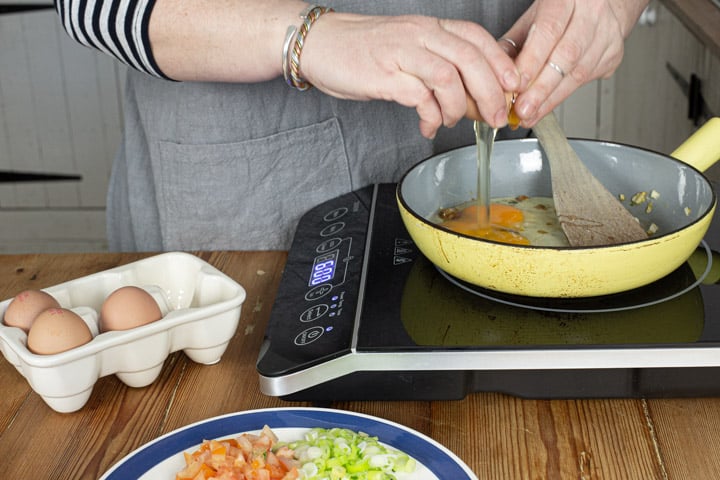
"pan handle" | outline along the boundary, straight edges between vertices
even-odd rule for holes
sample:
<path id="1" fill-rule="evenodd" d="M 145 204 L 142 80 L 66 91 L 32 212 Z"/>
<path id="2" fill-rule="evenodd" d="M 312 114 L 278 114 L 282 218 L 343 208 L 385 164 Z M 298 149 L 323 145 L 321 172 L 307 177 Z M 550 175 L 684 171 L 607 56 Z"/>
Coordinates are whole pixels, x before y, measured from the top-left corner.
<path id="1" fill-rule="evenodd" d="M 698 169 L 703 172 L 720 160 L 720 117 L 713 117 L 704 124 L 677 148 L 671 154 L 671 156 Z"/>

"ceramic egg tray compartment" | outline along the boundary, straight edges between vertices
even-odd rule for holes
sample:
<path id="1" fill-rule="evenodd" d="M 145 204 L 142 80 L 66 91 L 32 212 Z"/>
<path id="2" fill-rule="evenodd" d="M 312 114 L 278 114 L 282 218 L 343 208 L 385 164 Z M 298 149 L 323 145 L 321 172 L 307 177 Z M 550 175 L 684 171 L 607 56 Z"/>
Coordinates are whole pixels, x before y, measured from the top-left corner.
<path id="1" fill-rule="evenodd" d="M 33 354 L 27 347 L 27 334 L 21 329 L 0 323 L 0 350 L 51 408 L 59 412 L 71 412 L 81 409 L 88 400 L 96 381 L 101 377 L 113 374 L 130 387 L 142 387 L 151 384 L 160 374 L 164 361 L 170 353 L 181 350 L 193 361 L 203 364 L 218 363 L 237 327 L 246 293 L 242 286 L 220 271 L 194 255 L 171 251 L 43 289 L 57 300 L 61 306 L 80 315 L 93 333 L 93 339 L 88 343 L 60 353 L 45 355 Z M 155 298 L 164 316 L 160 320 L 127 330 L 98 333 L 98 318 L 104 301 L 113 291 L 128 284 L 143 288 Z M 13 298 L 0 302 L 1 318 Z"/>

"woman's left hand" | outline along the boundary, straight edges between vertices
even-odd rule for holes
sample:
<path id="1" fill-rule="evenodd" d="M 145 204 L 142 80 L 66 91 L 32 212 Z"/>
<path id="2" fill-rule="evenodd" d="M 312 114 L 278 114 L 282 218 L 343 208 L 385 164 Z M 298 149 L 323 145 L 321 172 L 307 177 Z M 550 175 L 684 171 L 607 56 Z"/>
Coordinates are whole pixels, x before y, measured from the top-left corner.
<path id="1" fill-rule="evenodd" d="M 521 87 L 515 105 L 515 111 L 521 119 L 523 126 L 530 127 L 551 111 L 581 86 L 593 80 L 610 77 L 620 64 L 623 54 L 624 42 L 649 0 L 537 0 L 504 36 L 517 44 L 520 51 L 516 59 L 516 65 L 521 74 Z"/>

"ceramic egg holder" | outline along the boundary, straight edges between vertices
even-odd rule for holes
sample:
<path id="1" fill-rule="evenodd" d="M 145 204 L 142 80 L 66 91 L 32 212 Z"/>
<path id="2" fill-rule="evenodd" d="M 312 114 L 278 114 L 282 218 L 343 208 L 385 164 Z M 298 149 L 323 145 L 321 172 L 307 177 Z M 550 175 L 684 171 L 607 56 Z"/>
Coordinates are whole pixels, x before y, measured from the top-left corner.
<path id="1" fill-rule="evenodd" d="M 125 384 L 132 387 L 145 387 L 156 380 L 169 353 L 181 350 L 194 362 L 210 365 L 219 361 L 238 326 L 245 291 L 239 284 L 206 262 L 193 255 L 180 252 L 170 252 L 151 257 L 44 289 L 56 299 L 62 307 L 73 311 L 85 321 L 94 336 L 90 342 L 67 351 L 49 355 L 34 354 L 27 349 L 27 334 L 21 329 L 0 323 L 0 351 L 52 409 L 61 413 L 80 410 L 88 401 L 95 383 L 100 377 L 114 374 Z M 116 289 L 128 285 L 140 286 L 154 297 L 163 315 L 160 320 L 128 330 L 99 332 L 98 323 L 101 306 L 106 297 Z M 12 299 L 0 302 L 1 319 Z"/>

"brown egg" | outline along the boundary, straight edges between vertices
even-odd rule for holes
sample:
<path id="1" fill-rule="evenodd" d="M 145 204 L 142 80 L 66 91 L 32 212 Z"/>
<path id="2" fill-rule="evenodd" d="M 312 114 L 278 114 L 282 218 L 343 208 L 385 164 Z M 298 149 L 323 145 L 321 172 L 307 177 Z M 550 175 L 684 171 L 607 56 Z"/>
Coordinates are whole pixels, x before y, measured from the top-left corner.
<path id="1" fill-rule="evenodd" d="M 25 290 L 14 297 L 8 306 L 4 315 L 4 323 L 9 326 L 18 327 L 22 329 L 27 333 L 37 316 L 45 310 L 52 308 L 60 308 L 60 305 L 54 297 L 44 291 L 38 290 Z"/>
<path id="2" fill-rule="evenodd" d="M 93 337 L 89 328 L 80 316 L 70 310 L 62 308 L 50 308 L 38 315 L 32 325 L 28 334 L 27 344 L 30 351 L 37 354 L 53 354 L 63 352 L 87 343 L 91 341 Z"/>
<path id="3" fill-rule="evenodd" d="M 162 313 L 156 301 L 151 295 L 141 288 L 133 286 L 125 286 L 116 290 L 109 295 L 102 305 L 100 319 L 100 332 L 115 330 L 126 330 L 144 325 L 162 319 Z"/>

